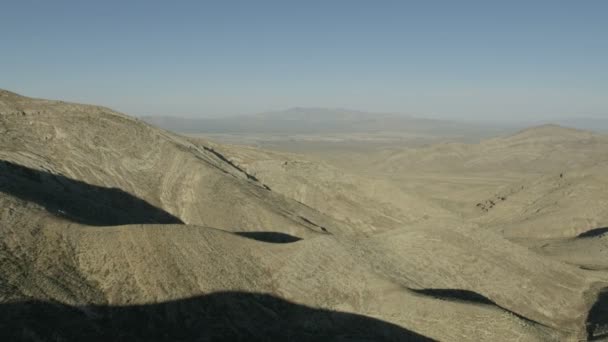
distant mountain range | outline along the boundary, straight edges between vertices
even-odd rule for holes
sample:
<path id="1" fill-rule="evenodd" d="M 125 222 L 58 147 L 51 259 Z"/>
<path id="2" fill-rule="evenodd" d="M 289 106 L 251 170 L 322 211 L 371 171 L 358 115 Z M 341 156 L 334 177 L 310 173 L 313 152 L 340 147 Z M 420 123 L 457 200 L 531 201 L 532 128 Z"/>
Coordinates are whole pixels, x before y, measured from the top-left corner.
<path id="1" fill-rule="evenodd" d="M 423 134 L 448 137 L 463 136 L 488 137 L 513 133 L 525 127 L 535 126 L 545 124 L 556 124 L 566 127 L 589 130 L 599 132 L 608 132 L 608 118 L 583 118 L 534 121 L 515 123 L 499 123 L 434 119 L 422 118 L 403 114 L 385 113 L 376 113 L 337 108 L 295 107 L 286 110 L 266 112 L 252 115 L 246 115 L 216 118 L 195 118 L 164 116 L 144 116 L 140 118 L 147 122 L 173 132 L 195 134 L 216 134 L 221 133 L 236 134 L 322 134 L 396 132 Z"/>
<path id="2" fill-rule="evenodd" d="M 449 136 L 464 136 L 473 135 L 492 136 L 512 132 L 520 126 L 510 126 L 421 118 L 400 114 L 363 112 L 345 109 L 327 108 L 304 108 L 298 107 L 285 110 L 262 113 L 253 115 L 219 118 L 192 118 L 161 116 L 145 116 L 140 118 L 149 123 L 171 131 L 182 133 L 228 133 L 237 134 L 241 133 L 278 134 L 318 134 L 397 132 Z"/>

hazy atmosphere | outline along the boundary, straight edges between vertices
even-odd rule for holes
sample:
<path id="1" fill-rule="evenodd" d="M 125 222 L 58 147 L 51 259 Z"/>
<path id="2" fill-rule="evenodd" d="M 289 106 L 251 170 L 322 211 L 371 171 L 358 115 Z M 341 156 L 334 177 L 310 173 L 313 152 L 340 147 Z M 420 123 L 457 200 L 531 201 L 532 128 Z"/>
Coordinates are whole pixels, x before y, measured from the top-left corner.
<path id="1" fill-rule="evenodd" d="M 79 341 L 216 341 L 557 342 L 608 341 L 608 1 L 331 1 L 22 1 L 2 1 L 0 8 L 0 341 L 62 342 Z"/>
<path id="2" fill-rule="evenodd" d="M 239 115 L 298 107 L 334 107 L 375 112 L 393 112 L 448 119 L 520 120 L 607 116 L 608 110 L 608 19 L 608 3 L 603 1 L 347 1 L 104 1 L 4 1 L 0 13 L 0 74 L 3 87 L 33 96 L 103 104 L 134 115 L 205 116 Z"/>

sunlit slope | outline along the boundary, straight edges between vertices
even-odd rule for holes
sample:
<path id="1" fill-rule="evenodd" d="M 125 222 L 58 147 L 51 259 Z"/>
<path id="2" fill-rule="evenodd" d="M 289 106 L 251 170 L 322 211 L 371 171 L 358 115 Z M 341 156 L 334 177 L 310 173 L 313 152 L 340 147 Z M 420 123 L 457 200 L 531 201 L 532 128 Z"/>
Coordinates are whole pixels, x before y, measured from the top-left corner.
<path id="1" fill-rule="evenodd" d="M 278 230 L 302 237 L 318 233 L 327 233 L 320 228 L 333 225 L 333 221 L 315 211 L 272 191 L 246 173 L 227 162 L 222 155 L 204 146 L 196 146 L 179 137 L 157 129 L 137 120 L 101 107 L 70 104 L 52 101 L 30 99 L 3 92 L 1 99 L 2 111 L 0 118 L 0 159 L 49 175 L 42 179 L 42 185 L 49 187 L 63 179 L 74 180 L 105 188 L 117 188 L 171 214 L 185 223 L 198 224 L 237 231 Z M 70 197 L 69 189 L 59 187 L 58 191 Z M 20 178 L 19 169 L 6 176 Z M 333 232 L 348 228 L 336 225 Z M 21 176 L 22 181 L 32 181 Z"/>
<path id="2" fill-rule="evenodd" d="M 31 319 L 42 305 L 43 311 L 76 323 L 68 329 L 55 329 L 50 336 L 69 338 L 70 331 L 109 331 L 119 317 L 136 314 L 138 326 L 149 326 L 158 321 L 178 322 L 192 328 L 199 322 L 236 338 L 262 339 L 270 333 L 285 333 L 281 326 L 291 326 L 295 335 L 271 335 L 298 340 L 323 339 L 343 331 L 342 339 L 395 340 L 431 338 L 444 341 L 549 340 L 574 340 L 587 337 L 589 316 L 607 279 L 602 275 L 538 254 L 508 240 L 477 222 L 467 226 L 460 217 L 423 198 L 419 200 L 407 191 L 391 192 L 392 183 L 358 176 L 289 156 L 192 140 L 171 134 L 105 108 L 26 98 L 2 91 L 0 101 L 0 304 L 6 308 L 0 321 L 0 331 L 52 339 L 43 335 L 47 329 Z M 599 316 L 590 321 L 593 327 L 606 323 Z M 197 338 L 210 337 L 212 332 L 202 329 Z M 260 327 L 258 317 L 271 325 Z M 393 328 L 378 328 L 381 322 Z"/>
<path id="3" fill-rule="evenodd" d="M 458 220 L 457 216 L 429 201 L 401 190 L 394 183 L 381 179 L 360 176 L 346 170 L 342 170 L 321 162 L 313 162 L 300 155 L 267 151 L 246 146 L 220 145 L 198 139 L 191 139 L 195 143 L 207 143 L 228 156 L 231 162 L 245 170 L 275 191 L 324 213 L 356 229 L 360 233 L 375 233 L 421 222 L 444 219 Z"/>
<path id="4" fill-rule="evenodd" d="M 478 222 L 482 225 L 500 232 L 510 238 L 534 238 L 538 239 L 559 238 L 571 238 L 593 229 L 608 226 L 608 163 L 600 162 L 595 166 L 576 169 L 565 172 L 553 172 L 543 176 L 533 177 L 528 181 L 521 181 L 495 190 L 495 195 L 480 201 Z"/>
<path id="5" fill-rule="evenodd" d="M 599 160 L 607 160 L 608 156 L 604 151 L 608 144 L 608 140 L 606 136 L 590 132 L 551 125 L 546 125 L 528 129 L 510 136 L 485 140 L 478 144 L 469 144 L 453 143 L 437 144 L 422 148 L 388 150 L 376 156 L 377 163 L 369 164 L 371 168 L 389 173 L 411 171 L 473 173 L 501 172 L 506 174 L 515 173 L 543 173 L 549 170 L 560 172 L 575 168 L 592 165 Z"/>
<path id="6" fill-rule="evenodd" d="M 507 306 L 500 307 L 490 300 L 479 299 L 474 293 L 471 299 L 439 293 L 421 291 L 412 283 L 404 283 L 397 278 L 404 268 L 377 269 L 387 254 L 402 260 L 420 260 L 426 256 L 384 246 L 364 246 L 367 255 L 362 255 L 357 242 L 341 242 L 334 237 L 324 236 L 297 242 L 281 244 L 258 241 L 215 229 L 188 225 L 137 225 L 106 227 L 89 227 L 76 224 L 64 225 L 41 209 L 31 208 L 19 219 L 14 216 L 9 228 L 2 231 L 12 237 L 2 249 L 3 266 L 2 297 L 4 301 L 35 300 L 56 301 L 70 305 L 105 306 L 144 305 L 227 291 L 268 294 L 296 303 L 316 308 L 361 314 L 395 324 L 421 335 L 441 340 L 493 340 L 500 339 L 545 340 L 577 335 L 571 328 L 572 322 L 558 329 L 542 326 L 548 322 L 537 323 L 518 316 Z M 408 272 L 415 278 L 424 278 L 425 271 L 410 266 Z M 225 327 L 242 328 L 238 321 L 225 323 Z M 238 315 L 238 307 L 230 309 L 222 314 Z M 574 297 L 565 303 L 579 305 L 580 298 Z M 87 315 L 103 314 L 103 310 L 90 309 Z M 446 282 L 437 282 L 438 287 L 445 288 Z M 278 318 L 277 324 L 287 324 Z"/>

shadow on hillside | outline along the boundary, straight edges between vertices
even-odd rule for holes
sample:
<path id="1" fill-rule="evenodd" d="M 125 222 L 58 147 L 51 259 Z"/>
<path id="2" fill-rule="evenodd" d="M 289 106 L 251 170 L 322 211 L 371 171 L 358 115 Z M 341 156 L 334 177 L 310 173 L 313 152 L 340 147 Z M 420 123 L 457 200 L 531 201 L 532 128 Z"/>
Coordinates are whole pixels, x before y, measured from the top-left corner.
<path id="1" fill-rule="evenodd" d="M 344 341 L 432 341 L 423 336 L 390 323 L 360 315 L 312 308 L 292 303 L 269 295 L 238 292 L 220 292 L 204 296 L 155 304 L 118 307 L 104 306 L 77 307 L 45 302 L 0 303 L 0 338 L 5 341 L 32 340 L 75 341 L 317 341 L 323 340 Z"/>
<path id="2" fill-rule="evenodd" d="M 541 323 L 530 319 L 506 308 L 499 305 L 497 303 L 481 294 L 472 291 L 459 289 L 410 289 L 415 293 L 436 298 L 441 300 L 463 302 L 475 304 L 489 305 L 494 306 L 517 317 L 522 320 L 532 324 L 545 325 Z"/>
<path id="3" fill-rule="evenodd" d="M 259 231 L 255 231 L 253 232 L 235 232 L 234 234 L 241 236 L 259 241 L 271 243 L 289 243 L 296 242 L 302 240 L 301 238 L 284 233 L 277 232 Z"/>
<path id="4" fill-rule="evenodd" d="M 76 222 L 89 225 L 102 226 L 149 223 L 162 223 L 166 224 L 183 223 L 180 219 L 161 209 L 120 189 L 92 185 L 60 175 L 33 169 L 6 161 L 0 160 L 0 191 L 26 201 L 34 202 L 46 208 L 46 210 L 58 216 L 64 217 Z"/>
<path id="5" fill-rule="evenodd" d="M 597 237 L 605 234 L 608 233 L 608 227 L 601 227 L 603 228 L 598 228 L 592 229 L 588 231 L 582 233 L 577 236 L 578 238 L 582 238 Z"/>
<path id="6" fill-rule="evenodd" d="M 604 289 L 599 295 L 596 301 L 589 312 L 586 322 L 588 337 L 588 341 L 604 341 L 608 340 L 608 289 Z"/>
<path id="7" fill-rule="evenodd" d="M 424 295 L 434 297 L 440 299 L 452 301 L 460 301 L 474 303 L 479 304 L 492 305 L 496 305 L 493 301 L 482 295 L 472 291 L 467 290 L 453 289 L 412 289 L 413 292 Z"/>

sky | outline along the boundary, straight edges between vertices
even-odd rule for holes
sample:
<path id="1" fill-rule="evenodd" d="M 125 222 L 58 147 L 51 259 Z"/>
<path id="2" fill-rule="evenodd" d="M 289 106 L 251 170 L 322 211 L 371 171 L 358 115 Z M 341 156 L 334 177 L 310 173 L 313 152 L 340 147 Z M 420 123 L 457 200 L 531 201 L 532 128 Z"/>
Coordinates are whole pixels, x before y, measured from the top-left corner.
<path id="1" fill-rule="evenodd" d="M 245 114 L 296 107 L 336 107 L 378 112 L 392 112 L 427 117 L 456 119 L 510 120 L 588 117 L 608 117 L 608 1 L 598 0 L 422 1 L 355 0 L 239 1 L 123 1 L 2 0 L 0 12 L 0 88 L 31 96 L 105 105 L 133 115 L 214 116 Z"/>

